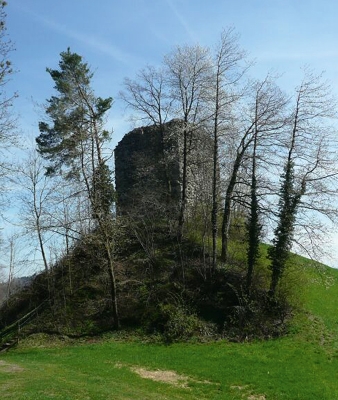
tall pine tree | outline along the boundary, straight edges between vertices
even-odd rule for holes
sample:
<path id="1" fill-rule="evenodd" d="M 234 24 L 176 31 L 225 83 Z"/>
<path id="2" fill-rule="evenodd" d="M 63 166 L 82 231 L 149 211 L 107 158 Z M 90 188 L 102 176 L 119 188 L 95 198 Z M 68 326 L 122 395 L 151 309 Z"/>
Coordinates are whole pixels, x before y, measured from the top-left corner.
<path id="1" fill-rule="evenodd" d="M 77 53 L 72 53 L 69 48 L 66 52 L 62 52 L 59 64 L 59 69 L 46 68 L 54 82 L 57 93 L 48 100 L 46 111 L 49 122 L 39 122 L 40 135 L 36 139 L 39 152 L 49 163 L 47 170 L 48 175 L 60 174 L 66 179 L 79 181 L 84 185 L 84 189 L 91 208 L 91 215 L 97 227 L 97 231 L 106 254 L 106 262 L 110 278 L 114 321 L 115 327 L 119 326 L 113 251 L 113 231 L 112 204 L 114 200 L 114 190 L 111 178 L 111 173 L 103 154 L 102 146 L 110 137 L 109 133 L 104 129 L 105 116 L 112 104 L 112 98 L 104 98 L 96 97 L 91 86 L 91 81 L 93 74 L 88 66 Z"/>

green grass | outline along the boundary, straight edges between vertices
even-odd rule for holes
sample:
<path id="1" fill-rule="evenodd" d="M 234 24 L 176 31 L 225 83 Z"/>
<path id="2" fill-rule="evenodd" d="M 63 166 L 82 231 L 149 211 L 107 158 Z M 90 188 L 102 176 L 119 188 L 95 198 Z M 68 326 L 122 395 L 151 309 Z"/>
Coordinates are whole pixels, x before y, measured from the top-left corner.
<path id="1" fill-rule="evenodd" d="M 295 341 L 292 337 L 274 341 L 254 343 L 234 344 L 221 342 L 210 344 L 176 344 L 168 346 L 136 343 L 110 342 L 81 346 L 77 346 L 49 349 L 35 349 L 17 350 L 1 357 L 5 362 L 21 366 L 23 371 L 0 372 L 0 398 L 17 399 L 181 399 L 236 399 L 249 398 L 250 395 L 263 396 L 267 399 L 326 399 L 330 400 L 338 399 L 337 377 L 338 365 L 337 355 L 330 355 L 314 343 L 303 341 Z M 190 377 L 187 388 L 142 378 L 129 368 L 139 366 L 149 370 L 172 370 L 180 374 Z"/>
<path id="2" fill-rule="evenodd" d="M 28 399 L 108 399 L 230 399 L 271 400 L 275 399 L 338 400 L 338 271 L 326 268 L 304 267 L 304 259 L 293 259 L 294 273 L 290 267 L 289 277 L 302 293 L 302 312 L 296 315 L 291 327 L 289 335 L 280 339 L 239 344 L 222 341 L 211 343 L 178 343 L 170 345 L 144 343 L 140 339 L 128 340 L 116 335 L 98 342 L 67 345 L 54 343 L 54 347 L 39 347 L 25 341 L 16 349 L 0 355 L 0 399 Z M 173 371 L 189 379 L 184 387 L 140 377 L 135 371 L 134 367 L 141 367 L 147 370 Z"/>

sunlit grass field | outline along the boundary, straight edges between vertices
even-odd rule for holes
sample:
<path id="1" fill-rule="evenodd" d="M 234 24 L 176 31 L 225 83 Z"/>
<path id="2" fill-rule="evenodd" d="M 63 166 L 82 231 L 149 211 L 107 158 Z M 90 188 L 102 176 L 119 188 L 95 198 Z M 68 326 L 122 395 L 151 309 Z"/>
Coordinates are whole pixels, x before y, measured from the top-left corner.
<path id="1" fill-rule="evenodd" d="M 301 267 L 308 262 L 300 259 L 298 269 L 303 271 L 294 275 L 295 284 L 302 293 L 302 303 L 290 327 L 288 336 L 278 339 L 245 343 L 231 343 L 224 341 L 204 343 L 176 343 L 169 345 L 151 342 L 121 334 L 109 336 L 100 339 L 69 344 L 59 340 L 54 342 L 37 337 L 23 341 L 16 349 L 0 355 L 0 399 L 70 399 L 233 399 L 266 400 L 274 399 L 331 400 L 338 399 L 338 271 L 325 268 Z"/>

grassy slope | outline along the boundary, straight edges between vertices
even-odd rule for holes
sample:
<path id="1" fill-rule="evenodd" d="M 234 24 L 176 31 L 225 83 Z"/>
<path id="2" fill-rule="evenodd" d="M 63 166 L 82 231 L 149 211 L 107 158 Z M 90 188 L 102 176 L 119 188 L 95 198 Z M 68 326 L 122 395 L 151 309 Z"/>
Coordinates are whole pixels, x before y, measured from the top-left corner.
<path id="1" fill-rule="evenodd" d="M 303 301 L 306 312 L 297 315 L 288 336 L 277 340 L 239 344 L 222 342 L 199 344 L 175 344 L 168 346 L 112 339 L 90 344 L 49 348 L 31 348 L 22 346 L 15 350 L 0 356 L 1 361 L 12 365 L 0 365 L 0 398 L 13 399 L 170 399 L 274 399 L 333 400 L 338 398 L 338 271 L 324 268 L 319 273 L 317 269 L 307 267 L 306 272 L 302 272 L 303 268 L 300 264 L 297 268 L 300 273 L 294 274 L 295 286 L 304 287 Z M 191 378 L 186 388 L 141 378 L 129 368 L 139 366 L 151 370 L 172 370 Z M 21 366 L 23 370 L 17 370 L 13 365 Z M 297 263 L 302 264 L 304 260 L 298 259 Z"/>

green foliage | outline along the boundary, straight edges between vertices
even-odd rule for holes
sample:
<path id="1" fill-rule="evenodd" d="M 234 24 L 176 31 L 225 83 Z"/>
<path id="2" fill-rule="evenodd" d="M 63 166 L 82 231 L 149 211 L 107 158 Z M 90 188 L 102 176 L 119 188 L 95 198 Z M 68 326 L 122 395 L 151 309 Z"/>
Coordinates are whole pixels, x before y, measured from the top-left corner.
<path id="1" fill-rule="evenodd" d="M 253 276 L 254 268 L 256 264 L 259 257 L 259 251 L 261 234 L 262 226 L 259 221 L 259 205 L 257 195 L 257 184 L 256 177 L 253 172 L 251 187 L 251 195 L 250 214 L 246 225 L 248 237 L 247 263 L 248 265 L 246 289 L 249 294 L 251 288 Z"/>
<path id="2" fill-rule="evenodd" d="M 284 334 L 287 330 L 293 307 L 299 306 L 299 281 L 305 280 L 297 274 L 290 275 L 292 268 L 288 267 L 284 282 L 272 304 L 267 296 L 269 273 L 266 260 L 267 246 L 260 246 L 261 257 L 257 262 L 250 297 L 246 291 L 246 261 L 245 257 L 246 243 L 242 240 L 243 224 L 241 224 L 241 234 L 237 243 L 232 243 L 232 254 L 238 262 L 226 268 L 220 268 L 210 273 L 211 269 L 205 258 L 204 249 L 193 240 L 185 241 L 178 245 L 174 237 L 170 242 L 164 228 L 157 229 L 153 236 L 153 248 L 157 250 L 151 253 L 138 239 L 127 234 L 129 226 L 122 226 L 107 233 L 112 247 L 117 246 L 116 258 L 114 262 L 117 273 L 119 312 L 122 327 L 141 329 L 148 334 L 159 334 L 167 341 L 187 340 L 192 337 L 199 337 L 199 340 L 222 337 L 238 341 L 249 339 L 274 337 Z M 44 312 L 34 326 L 44 330 L 76 335 L 90 334 L 111 328 L 112 315 L 109 309 L 109 289 L 105 248 L 98 231 L 94 231 L 79 242 L 68 256 L 58 262 L 53 269 L 53 289 L 52 310 Z M 48 299 L 47 282 L 42 287 L 40 278 L 40 284 L 35 286 L 36 293 L 31 293 L 30 303 L 39 304 L 39 299 Z M 18 316 L 16 307 L 10 317 Z M 297 271 L 301 268 L 295 265 L 293 269 Z M 27 304 L 27 296 L 22 302 Z"/>
<path id="3" fill-rule="evenodd" d="M 273 244 L 270 248 L 268 254 L 271 261 L 271 266 L 272 274 L 270 292 L 273 297 L 276 293 L 277 286 L 285 269 L 287 260 L 289 256 L 292 244 L 294 229 L 294 225 L 298 207 L 301 197 L 305 190 L 303 183 L 300 189 L 295 189 L 294 170 L 294 163 L 290 159 L 286 162 L 284 175 L 282 175 L 282 185 L 280 190 L 280 194 L 278 218 L 278 222 L 274 234 Z"/>
<path id="4" fill-rule="evenodd" d="M 94 172 L 91 188 L 92 207 L 94 216 L 97 220 L 97 216 L 107 216 L 111 214 L 112 206 L 116 198 L 116 194 L 113 183 L 112 178 L 112 174 L 108 166 L 104 163 L 100 163 L 97 167 Z"/>
<path id="5" fill-rule="evenodd" d="M 246 294 L 241 295 L 239 304 L 232 307 L 225 322 L 223 335 L 230 340 L 241 341 L 253 340 L 258 338 L 263 339 L 269 339 L 282 336 L 287 332 L 288 327 L 287 322 L 291 311 L 289 303 L 279 295 L 278 301 L 272 302 L 265 292 L 250 293 L 250 296 Z"/>
<path id="6" fill-rule="evenodd" d="M 72 53 L 69 48 L 60 54 L 59 69 L 46 68 L 54 82 L 58 95 L 50 97 L 46 112 L 52 123 L 40 122 L 39 126 L 40 134 L 36 139 L 40 154 L 50 162 L 47 173 L 52 174 L 59 172 L 63 166 L 69 167 L 68 177 L 78 176 L 79 163 L 83 162 L 79 158 L 84 156 L 83 151 L 89 151 L 88 147 L 94 135 L 99 135 L 105 113 L 111 108 L 112 98 L 103 99 L 95 96 L 90 86 L 93 75 L 88 66 L 77 53 Z M 105 130 L 101 138 L 94 138 L 100 141 L 107 139 L 109 136 Z"/>
<path id="7" fill-rule="evenodd" d="M 201 323 L 196 314 L 192 313 L 186 306 L 182 305 L 169 304 L 161 305 L 161 311 L 165 319 L 164 332 L 165 339 L 169 341 L 181 340 L 185 340 L 191 338 L 194 334 L 198 335 Z"/>

